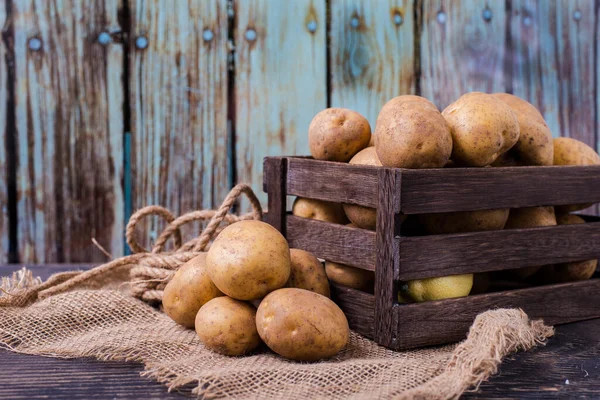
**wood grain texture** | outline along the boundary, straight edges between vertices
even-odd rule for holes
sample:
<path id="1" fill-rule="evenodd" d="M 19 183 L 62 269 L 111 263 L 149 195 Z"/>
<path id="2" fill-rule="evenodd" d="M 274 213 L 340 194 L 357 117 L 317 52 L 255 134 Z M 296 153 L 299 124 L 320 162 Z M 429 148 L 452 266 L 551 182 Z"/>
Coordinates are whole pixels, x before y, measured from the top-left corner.
<path id="1" fill-rule="evenodd" d="M 93 236 L 112 254 L 117 256 L 123 253 L 123 197 L 122 180 L 123 88 L 121 82 L 123 70 L 123 46 L 114 42 L 104 46 L 97 42 L 100 31 L 119 32 L 118 13 L 122 3 L 118 0 L 97 0 L 85 2 L 64 0 L 50 2 L 29 0 L 12 1 L 12 22 L 14 26 L 15 103 L 18 149 L 17 181 L 18 211 L 18 249 L 21 262 L 101 261 L 107 258 L 90 242 Z M 27 47 L 32 37 L 41 40 L 41 48 L 36 51 Z"/>
<path id="2" fill-rule="evenodd" d="M 266 0 L 235 1 L 236 23 L 234 31 L 234 40 L 236 45 L 235 62 L 235 159 L 237 181 L 251 184 L 262 203 L 266 203 L 266 195 L 259 193 L 262 181 L 262 159 L 268 155 L 309 154 L 307 129 L 314 115 L 326 107 L 326 19 L 325 0 L 305 0 L 274 2 Z M 316 22 L 316 32 L 310 32 L 306 26 L 312 21 Z M 248 202 L 243 200 L 242 209 L 248 209 Z"/>
<path id="3" fill-rule="evenodd" d="M 313 253 L 318 257 L 333 262 L 349 265 L 368 270 L 375 270 L 375 255 L 376 251 L 375 240 L 376 232 L 336 224 L 288 215 L 286 226 L 286 237 L 289 243 L 290 247 L 303 249 Z"/>
<path id="4" fill-rule="evenodd" d="M 600 222 L 577 225 L 566 225 L 537 228 L 477 232 L 448 235 L 435 235 L 416 237 L 404 237 L 400 239 L 400 280 L 408 280 L 486 271 L 502 270 L 530 266 L 535 266 L 600 258 Z"/>
<path id="5" fill-rule="evenodd" d="M 418 213 L 457 211 L 464 211 L 496 208 L 589 203 L 600 202 L 600 166 L 572 166 L 564 167 L 552 166 L 550 167 L 529 167 L 436 169 L 426 170 L 402 170 L 402 212 L 407 214 Z"/>
<path id="6" fill-rule="evenodd" d="M 268 187 L 268 213 L 265 214 L 264 219 L 270 224 L 278 230 L 285 236 L 286 234 L 286 195 L 287 171 L 287 158 L 271 157 L 264 160 L 264 182 L 272 182 Z"/>
<path id="7" fill-rule="evenodd" d="M 132 196 L 134 208 L 157 204 L 166 207 L 176 214 L 220 205 L 230 188 L 228 160 L 229 146 L 227 116 L 228 55 L 227 0 L 207 1 L 197 0 L 168 2 L 157 0 L 131 0 L 132 28 L 130 63 L 130 101 L 132 125 Z M 161 229 L 157 221 L 148 221 L 139 225 L 139 234 L 142 245 L 152 241 Z M 148 46 L 144 49 L 136 48 L 134 41 L 141 36 L 148 38 Z M 213 35 L 211 40 L 204 40 L 203 35 L 208 29 Z M 184 229 L 184 236 L 191 235 L 192 229 Z"/>
<path id="8" fill-rule="evenodd" d="M 511 77 L 511 84 L 513 93 L 531 102 L 541 111 L 554 136 L 568 136 L 582 141 L 596 148 L 595 130 L 596 121 L 594 107 L 589 106 L 596 103 L 594 82 L 595 76 L 594 41 L 590 40 L 595 34 L 595 2 L 565 0 L 549 1 L 513 0 L 509 23 L 510 49 L 507 54 Z M 574 18 L 577 10 L 581 19 Z"/>
<path id="9" fill-rule="evenodd" d="M 361 205 L 373 208 L 377 207 L 377 167 L 367 166 L 356 166 L 343 163 L 321 161 L 305 158 L 288 157 L 287 194 L 342 203 L 348 203 Z"/>
<path id="10" fill-rule="evenodd" d="M 433 101 L 441 110 L 463 94 L 470 91 L 499 92 L 505 91 L 504 57 L 505 27 L 505 2 L 478 0 L 456 2 L 449 0 L 423 1 L 423 28 L 420 40 L 421 68 L 421 95 Z M 491 11 L 492 17 L 489 22 L 484 19 L 482 13 L 486 8 Z"/>
<path id="11" fill-rule="evenodd" d="M 348 108 L 357 111 L 367 118 L 373 131 L 381 107 L 390 99 L 398 95 L 415 93 L 414 52 L 414 12 L 412 0 L 379 0 L 375 2 L 366 2 L 359 0 L 334 0 L 329 2 L 331 19 L 330 28 L 330 51 L 329 70 L 331 86 L 331 106 Z"/>
<path id="12" fill-rule="evenodd" d="M 375 296 L 358 290 L 346 287 L 330 282 L 330 286 L 332 298 L 340 307 L 344 312 L 348 320 L 349 325 L 351 329 L 364 336 L 369 338 L 374 339 L 375 315 Z"/>
<path id="13" fill-rule="evenodd" d="M 11 44 L 4 39 L 8 33 L 6 32 L 7 12 L 7 7 L 0 4 L 0 27 L 2 27 L 0 45 L 0 136 L 3 140 L 0 140 L 0 263 L 8 262 L 9 254 L 9 222 L 8 199 L 8 172 L 11 167 L 8 164 L 7 151 L 9 139 L 9 135 L 14 135 L 16 132 L 9 132 L 8 118 L 9 106 L 9 94 L 8 90 L 9 84 L 9 67 L 7 57 L 8 46 Z"/>
<path id="14" fill-rule="evenodd" d="M 553 325 L 600 317 L 600 278 L 587 281 L 545 286 L 471 296 L 461 298 L 404 305 L 396 305 L 393 311 L 397 314 L 398 322 L 397 328 L 398 338 L 396 349 L 406 349 L 452 342 L 464 339 L 474 319 L 482 311 L 497 308 L 521 308 L 533 319 L 542 318 L 546 324 Z"/>

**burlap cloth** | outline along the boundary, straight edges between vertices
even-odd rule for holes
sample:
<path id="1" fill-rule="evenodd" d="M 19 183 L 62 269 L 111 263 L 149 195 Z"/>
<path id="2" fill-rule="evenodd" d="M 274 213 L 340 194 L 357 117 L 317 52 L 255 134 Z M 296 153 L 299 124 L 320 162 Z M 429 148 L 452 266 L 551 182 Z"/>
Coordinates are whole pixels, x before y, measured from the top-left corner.
<path id="1" fill-rule="evenodd" d="M 165 241 L 159 237 L 152 252 L 147 252 L 133 241 L 135 222 L 145 215 L 155 213 L 157 208 L 138 213 L 135 221 L 128 226 L 128 242 L 136 254 L 115 260 L 87 272 L 70 272 L 54 275 L 43 283 L 24 269 L 2 280 L 0 300 L 0 345 L 15 352 L 62 358 L 93 357 L 102 360 L 124 360 L 144 363 L 145 370 L 142 374 L 165 384 L 169 389 L 192 388 L 192 393 L 206 398 L 267 399 L 330 399 L 396 398 L 449 399 L 459 397 L 464 391 L 475 388 L 484 380 L 496 372 L 503 357 L 512 352 L 529 349 L 543 342 L 553 334 L 553 329 L 538 321 L 530 321 L 524 311 L 513 309 L 501 309 L 485 312 L 476 318 L 467 339 L 460 344 L 402 352 L 390 351 L 352 332 L 348 346 L 333 359 L 315 363 L 297 363 L 280 358 L 264 347 L 252 355 L 241 357 L 222 356 L 204 348 L 194 331 L 183 328 L 172 321 L 157 307 L 164 285 L 176 268 L 199 251 L 204 250 L 222 225 L 243 218 L 261 218 L 258 202 L 254 201 L 255 213 L 240 217 L 226 214 L 234 200 L 241 192 L 254 197 L 247 187 L 237 187 L 218 211 L 203 211 L 176 219 L 165 210 L 159 211 L 170 223 L 168 228 L 175 237 L 175 251 L 162 252 Z M 182 219 L 188 221 L 208 218 L 212 219 L 200 237 L 182 245 L 177 228 Z"/>

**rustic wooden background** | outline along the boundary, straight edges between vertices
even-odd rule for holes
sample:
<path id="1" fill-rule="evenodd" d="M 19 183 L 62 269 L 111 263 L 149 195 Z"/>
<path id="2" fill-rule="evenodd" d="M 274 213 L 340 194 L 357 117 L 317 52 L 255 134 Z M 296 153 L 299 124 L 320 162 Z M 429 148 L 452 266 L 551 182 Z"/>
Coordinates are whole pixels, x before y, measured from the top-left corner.
<path id="1" fill-rule="evenodd" d="M 306 129 L 313 115 L 327 106 L 343 106 L 362 112 L 373 125 L 383 102 L 399 94 L 416 93 L 432 99 L 441 109 L 465 91 L 508 91 L 528 99 L 540 108 L 555 136 L 573 136 L 597 148 L 600 104 L 598 97 L 600 0 L 292 0 L 3 0 L 0 5 L 0 137 L 0 262 L 80 262 L 103 261 L 107 258 L 90 242 L 93 236 L 114 256 L 124 254 L 123 228 L 132 210 L 148 204 L 161 204 L 177 212 L 217 206 L 234 182 L 248 181 L 260 193 L 262 158 L 268 155 L 308 154 Z M 146 240 L 150 242 L 162 224 L 148 220 Z"/>

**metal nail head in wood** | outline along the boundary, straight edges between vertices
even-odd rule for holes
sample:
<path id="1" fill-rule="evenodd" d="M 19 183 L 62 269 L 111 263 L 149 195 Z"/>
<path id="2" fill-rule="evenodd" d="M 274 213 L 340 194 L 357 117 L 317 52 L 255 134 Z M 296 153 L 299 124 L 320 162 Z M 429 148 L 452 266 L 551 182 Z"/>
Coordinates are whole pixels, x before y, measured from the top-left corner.
<path id="1" fill-rule="evenodd" d="M 443 12 L 443 11 L 439 11 L 436 17 L 438 23 L 443 24 L 447 21 L 447 18 L 446 13 Z"/>
<path id="2" fill-rule="evenodd" d="M 573 12 L 573 18 L 576 22 L 577 21 L 581 20 L 582 16 L 582 14 L 580 10 L 578 9 Z"/>
<path id="3" fill-rule="evenodd" d="M 492 11 L 488 8 L 485 8 L 482 13 L 482 17 L 486 22 L 490 22 L 492 19 L 493 15 Z"/>
<path id="4" fill-rule="evenodd" d="M 205 29 L 202 36 L 204 41 L 211 41 L 214 37 L 214 33 L 209 29 Z"/>
<path id="5" fill-rule="evenodd" d="M 394 24 L 398 26 L 402 24 L 403 22 L 403 18 L 401 14 L 397 12 L 396 12 L 393 17 L 393 20 Z"/>
<path id="6" fill-rule="evenodd" d="M 255 30 L 253 29 L 248 29 L 245 34 L 245 38 L 249 41 L 253 41 L 256 40 L 257 34 Z"/>
<path id="7" fill-rule="evenodd" d="M 307 29 L 312 33 L 316 32 L 318 25 L 316 21 L 312 20 L 307 23 Z"/>
<path id="8" fill-rule="evenodd" d="M 358 17 L 352 17 L 350 24 L 352 28 L 358 28 L 360 26 L 360 22 Z"/>
<path id="9" fill-rule="evenodd" d="M 34 38 L 29 39 L 28 44 L 29 49 L 33 51 L 39 51 L 42 47 L 42 40 L 36 37 L 32 37 Z"/>
<path id="10" fill-rule="evenodd" d="M 102 45 L 108 45 L 112 40 L 112 39 L 109 33 L 107 32 L 101 32 L 98 36 L 98 42 Z"/>
<path id="11" fill-rule="evenodd" d="M 143 49 L 147 48 L 149 43 L 147 38 L 144 36 L 138 36 L 135 41 L 135 46 L 139 49 Z"/>

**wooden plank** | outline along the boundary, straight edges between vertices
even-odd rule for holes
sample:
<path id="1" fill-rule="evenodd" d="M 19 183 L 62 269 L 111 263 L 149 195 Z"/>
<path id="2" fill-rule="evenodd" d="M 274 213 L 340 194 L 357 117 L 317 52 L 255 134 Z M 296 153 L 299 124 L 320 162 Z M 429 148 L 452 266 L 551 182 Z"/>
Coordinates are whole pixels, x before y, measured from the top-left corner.
<path id="1" fill-rule="evenodd" d="M 398 318 L 398 340 L 396 349 L 401 350 L 412 348 L 448 343 L 464 339 L 475 317 L 480 313 L 489 309 L 500 308 L 522 308 L 531 319 L 543 319 L 546 324 L 553 325 L 600 317 L 600 278 L 586 281 L 544 286 L 472 296 L 461 298 L 404 305 L 396 305 L 393 310 Z"/>
<path id="2" fill-rule="evenodd" d="M 207 1 L 198 0 L 167 2 L 156 0 L 131 0 L 132 29 L 130 67 L 130 96 L 132 127 L 132 200 L 135 208 L 156 204 L 166 207 L 177 215 L 197 209 L 218 207 L 231 187 L 228 159 L 230 144 L 227 120 L 228 84 L 228 33 L 227 0 Z M 161 230 L 157 220 L 139 224 L 140 241 L 147 246 Z M 147 48 L 136 48 L 135 41 L 141 38 L 147 38 Z M 184 236 L 190 236 L 192 229 L 184 229 Z"/>
<path id="3" fill-rule="evenodd" d="M 474 91 L 493 92 L 504 92 L 506 87 L 503 66 L 505 55 L 505 2 L 480 0 L 455 2 L 450 0 L 423 1 L 423 30 L 420 38 L 421 70 L 421 95 L 429 99 L 442 109 L 466 92 Z M 491 13 L 491 18 L 488 22 L 484 17 L 484 9 Z"/>
<path id="4" fill-rule="evenodd" d="M 354 289 L 335 284 L 330 281 L 330 286 L 332 298 L 340 307 L 344 312 L 348 320 L 350 328 L 360 334 L 369 338 L 374 339 L 375 316 L 375 296 L 371 294 Z"/>
<path id="5" fill-rule="evenodd" d="M 9 33 L 2 31 L 2 36 L 0 42 L 0 135 L 3 139 L 0 143 L 0 183 L 0 219 L 0 263 L 8 262 L 9 256 L 9 225 L 8 186 L 9 172 L 8 155 L 6 151 L 9 146 L 9 141 L 13 140 L 15 132 L 11 130 L 8 120 L 8 113 L 12 111 L 10 109 L 9 98 L 10 94 L 8 89 L 11 85 L 9 74 L 9 67 L 7 58 L 10 42 Z M 6 6 L 0 6 L 0 26 L 5 27 L 8 15 Z"/>
<path id="6" fill-rule="evenodd" d="M 348 203 L 361 205 L 374 208 L 377 206 L 377 175 L 378 167 L 366 166 L 356 166 L 348 164 L 290 157 L 288 159 L 287 194 L 342 203 Z"/>
<path id="7" fill-rule="evenodd" d="M 513 167 L 480 169 L 468 168 L 420 170 L 402 170 L 402 212 L 407 214 L 420 213 L 476 210 L 481 209 L 525 207 L 530 206 L 593 203 L 600 201 L 600 166 L 570 166 L 564 167 L 553 166 L 549 167 Z"/>
<path id="8" fill-rule="evenodd" d="M 567 225 L 536 228 L 478 232 L 447 235 L 435 235 L 416 237 L 403 237 L 400 241 L 400 267 L 399 279 L 408 280 L 468 273 L 499 270 L 600 258 L 600 222 L 594 222 L 578 225 Z"/>
<path id="9" fill-rule="evenodd" d="M 250 183 L 263 204 L 267 197 L 260 192 L 262 180 L 262 161 L 265 156 L 309 154 L 308 141 L 308 126 L 314 115 L 326 107 L 326 19 L 325 0 L 302 0 L 279 2 L 263 0 L 234 1 L 236 16 L 234 39 L 236 45 L 235 62 L 235 147 L 236 176 L 238 181 Z M 243 200 L 242 209 L 248 209 L 248 202 Z"/>
<path id="10" fill-rule="evenodd" d="M 281 232 L 285 237 L 286 233 L 286 200 L 287 162 L 287 158 L 272 157 L 265 158 L 264 167 L 264 180 L 272 182 L 268 187 L 268 212 L 264 217 L 266 221 Z"/>
<path id="11" fill-rule="evenodd" d="M 15 103 L 18 154 L 17 177 L 18 215 L 18 249 L 21 262 L 58 262 L 103 261 L 107 258 L 91 243 L 92 236 L 113 255 L 118 256 L 123 253 L 123 191 L 121 183 L 123 162 L 122 145 L 123 123 L 123 46 L 116 42 L 118 35 L 106 46 L 97 41 L 100 32 L 120 32 L 118 14 L 122 4 L 120 0 L 97 0 L 85 2 L 66 0 L 50 2 L 23 0 L 12 2 L 12 21 L 14 27 Z"/>
<path id="12" fill-rule="evenodd" d="M 349 108 L 359 112 L 367 118 L 373 131 L 380 110 L 386 101 L 398 95 L 415 93 L 415 65 L 413 1 L 407 0 L 379 0 L 376 6 L 360 0 L 333 0 L 329 2 L 331 19 L 330 28 L 330 44 L 329 65 L 331 106 Z"/>
<path id="13" fill-rule="evenodd" d="M 318 257 L 326 260 L 349 265 L 368 270 L 375 270 L 375 232 L 336 224 L 288 215 L 287 220 L 286 238 L 292 248 L 299 248 L 313 253 Z"/>
<path id="14" fill-rule="evenodd" d="M 387 347 L 395 347 L 397 339 L 397 315 L 391 311 L 397 302 L 398 291 L 397 282 L 397 277 L 400 265 L 400 260 L 397 236 L 397 217 L 400 211 L 400 197 L 401 175 L 396 174 L 396 170 L 388 168 L 381 168 L 378 172 L 378 204 L 377 209 L 375 269 L 375 287 L 374 291 L 376 295 L 375 314 L 375 336 L 378 343 Z"/>

